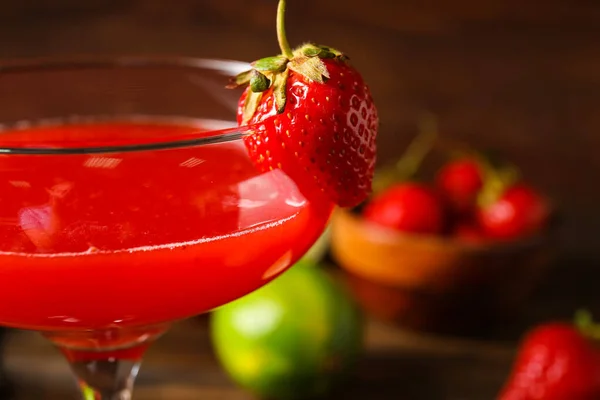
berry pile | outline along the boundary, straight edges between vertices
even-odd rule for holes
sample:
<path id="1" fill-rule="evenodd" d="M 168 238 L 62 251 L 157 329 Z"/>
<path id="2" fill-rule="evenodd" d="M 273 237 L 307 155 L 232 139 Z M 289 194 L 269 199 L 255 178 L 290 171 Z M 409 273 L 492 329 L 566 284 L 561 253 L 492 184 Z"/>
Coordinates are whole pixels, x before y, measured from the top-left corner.
<path id="1" fill-rule="evenodd" d="M 495 240 L 513 240 L 541 234 L 548 226 L 551 214 L 550 201 L 521 176 L 517 168 L 504 162 L 500 163 L 475 151 L 462 152 L 459 156 L 448 157 L 436 170 L 433 178 L 425 181 L 415 179 L 419 166 L 436 143 L 436 136 L 424 130 L 415 140 L 407 152 L 395 167 L 395 177 L 387 170 L 380 171 L 379 188 L 375 185 L 376 192 L 365 205 L 362 212 L 367 221 L 402 232 L 419 234 L 447 236 L 471 243 Z"/>

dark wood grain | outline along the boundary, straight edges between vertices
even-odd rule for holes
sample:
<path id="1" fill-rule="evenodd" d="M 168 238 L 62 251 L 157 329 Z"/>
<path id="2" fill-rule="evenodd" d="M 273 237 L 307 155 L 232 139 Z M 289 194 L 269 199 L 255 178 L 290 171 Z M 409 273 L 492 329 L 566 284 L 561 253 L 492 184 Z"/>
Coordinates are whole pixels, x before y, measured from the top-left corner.
<path id="1" fill-rule="evenodd" d="M 525 175 L 559 202 L 563 215 L 559 263 L 515 323 L 513 339 L 529 325 L 551 318 L 568 317 L 576 307 L 587 306 L 600 312 L 600 298 L 597 294 L 600 258 L 597 245 L 600 228 L 600 188 L 597 184 L 600 168 L 600 58 L 600 3 L 591 0 L 505 1 L 444 0 L 420 1 L 368 0 L 289 0 L 289 36 L 291 41 L 314 40 L 346 50 L 369 83 L 381 113 L 380 161 L 396 156 L 415 132 L 414 122 L 420 111 L 431 110 L 438 115 L 443 134 L 482 148 L 497 148 L 522 167 Z M 5 0 L 0 11 L 0 59 L 78 53 L 161 53 L 249 60 L 278 51 L 272 26 L 276 0 L 180 0 L 168 2 L 157 0 Z M 369 349 L 357 373 L 359 377 L 343 399 L 491 399 L 507 370 L 514 341 L 505 347 L 483 342 L 456 342 L 416 337 L 374 323 L 370 325 Z M 233 387 L 212 358 L 204 327 L 191 323 L 174 330 L 151 350 L 139 381 L 138 399 L 176 398 L 244 400 L 248 397 Z M 11 343 L 8 365 L 19 387 L 20 399 L 75 398 L 74 388 L 68 378 L 66 366 L 50 346 L 27 334 L 18 334 Z"/>

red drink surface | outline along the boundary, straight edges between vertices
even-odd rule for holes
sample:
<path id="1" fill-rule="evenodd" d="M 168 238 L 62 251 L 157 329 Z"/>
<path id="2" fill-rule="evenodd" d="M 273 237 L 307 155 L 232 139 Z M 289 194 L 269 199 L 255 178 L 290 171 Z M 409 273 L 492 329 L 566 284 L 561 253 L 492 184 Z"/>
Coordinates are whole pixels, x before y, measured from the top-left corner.
<path id="1" fill-rule="evenodd" d="M 161 150 L 69 155 L 0 155 L 0 324 L 43 331 L 115 330 L 176 320 L 210 310 L 258 288 L 276 276 L 303 254 L 320 234 L 330 215 L 331 204 L 307 199 L 283 172 L 276 170 L 260 175 L 251 164 L 240 140 L 201 146 Z M 48 125 L 0 133 L 0 147 L 31 147 L 61 145 L 74 146 L 130 144 L 143 139 L 148 142 L 177 137 L 201 136 L 200 128 L 192 124 L 95 122 L 86 124 Z"/>

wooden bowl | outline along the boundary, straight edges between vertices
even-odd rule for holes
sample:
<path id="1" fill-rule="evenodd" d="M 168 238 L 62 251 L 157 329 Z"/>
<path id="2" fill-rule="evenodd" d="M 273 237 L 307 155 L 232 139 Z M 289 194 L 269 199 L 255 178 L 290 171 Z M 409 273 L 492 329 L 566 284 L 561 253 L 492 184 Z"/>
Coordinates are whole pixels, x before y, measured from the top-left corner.
<path id="1" fill-rule="evenodd" d="M 550 234 L 513 242 L 476 244 L 470 244 L 443 237 L 406 234 L 377 226 L 362 219 L 358 213 L 349 210 L 337 209 L 332 217 L 331 230 L 331 255 L 338 265 L 348 273 L 348 283 L 359 301 L 368 312 L 385 319 L 399 322 L 420 330 L 439 331 L 447 328 L 460 332 L 463 325 L 468 332 L 470 324 L 487 326 L 500 317 L 510 316 L 525 302 L 545 273 L 554 256 Z M 447 320 L 464 322 L 452 328 Z"/>

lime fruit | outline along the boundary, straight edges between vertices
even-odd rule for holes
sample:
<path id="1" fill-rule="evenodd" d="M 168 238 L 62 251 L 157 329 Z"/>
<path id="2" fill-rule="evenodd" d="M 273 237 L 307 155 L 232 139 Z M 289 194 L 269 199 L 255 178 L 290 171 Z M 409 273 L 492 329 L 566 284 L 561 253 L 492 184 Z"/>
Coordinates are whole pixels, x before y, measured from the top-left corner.
<path id="1" fill-rule="evenodd" d="M 361 314 L 355 304 L 342 287 L 320 268 L 316 268 L 303 260 L 268 285 L 234 302 L 213 311 L 211 318 L 211 337 L 217 357 L 226 371 L 237 384 L 261 398 L 283 400 L 319 398 L 327 394 L 348 375 L 362 349 L 363 327 Z"/>

